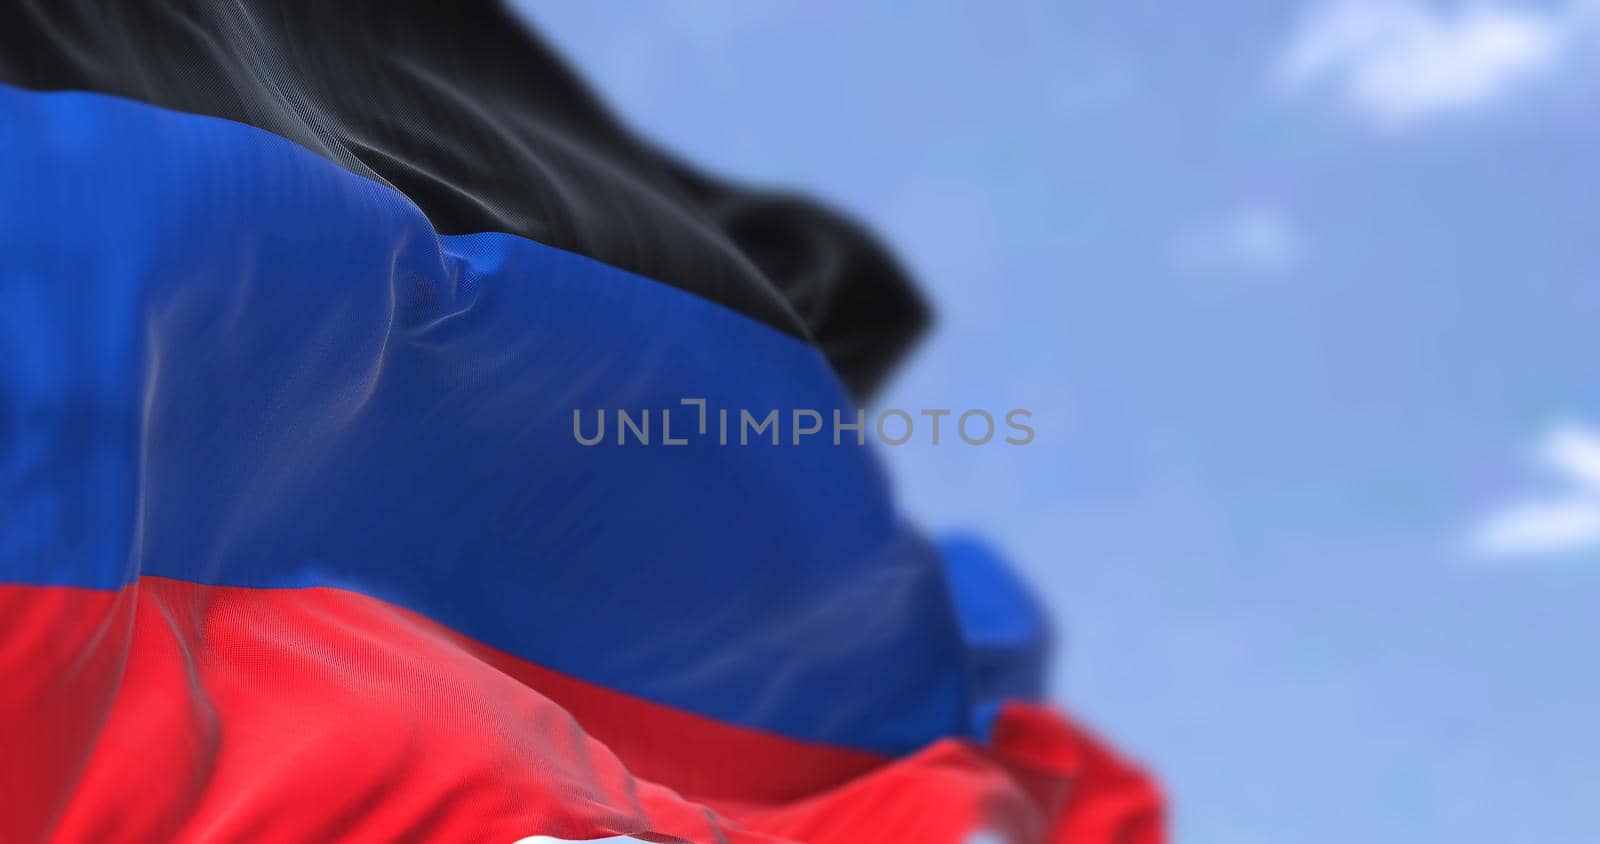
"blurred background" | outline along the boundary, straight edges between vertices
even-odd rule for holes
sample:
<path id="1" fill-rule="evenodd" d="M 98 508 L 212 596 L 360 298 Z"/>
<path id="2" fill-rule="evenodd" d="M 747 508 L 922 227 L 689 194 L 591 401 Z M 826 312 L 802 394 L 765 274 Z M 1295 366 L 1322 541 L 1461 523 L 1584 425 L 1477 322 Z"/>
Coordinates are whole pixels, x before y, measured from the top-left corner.
<path id="1" fill-rule="evenodd" d="M 967 528 L 995 541 L 1047 600 L 1061 630 L 1052 694 L 1158 773 L 1172 797 L 1175 838 L 1195 842 L 1600 842 L 1600 108 L 1600 6 L 1585 0 L 1449 3 L 1426 0 L 1313 0 L 1210 3 L 675 2 L 523 3 L 523 9 L 632 126 L 714 173 L 815 194 L 867 221 L 911 267 L 939 312 L 938 326 L 880 400 L 882 407 L 1031 408 L 1038 439 L 1027 448 L 909 445 L 883 451 L 907 512 L 932 532 Z"/>

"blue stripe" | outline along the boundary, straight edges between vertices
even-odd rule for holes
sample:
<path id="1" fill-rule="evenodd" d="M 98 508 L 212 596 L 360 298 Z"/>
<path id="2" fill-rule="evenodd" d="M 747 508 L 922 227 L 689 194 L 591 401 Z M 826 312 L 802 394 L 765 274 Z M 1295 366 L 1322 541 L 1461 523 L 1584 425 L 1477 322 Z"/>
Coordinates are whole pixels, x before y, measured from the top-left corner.
<path id="1" fill-rule="evenodd" d="M 1036 700 L 1044 697 L 1046 668 L 1053 641 L 1048 618 L 1028 588 L 995 549 L 973 536 L 957 534 L 941 537 L 938 543 L 966 643 L 969 671 L 969 692 L 976 711 L 993 714 L 1007 700 Z"/>
<path id="2" fill-rule="evenodd" d="M 441 237 L 404 196 L 254 127 L 88 94 L 0 89 L 0 581 L 115 589 L 140 573 L 244 587 L 339 586 L 402 605 L 530 661 L 664 704 L 802 739 L 896 754 L 968 728 L 964 651 L 936 554 L 896 517 L 871 454 L 817 435 L 796 446 L 717 446 L 713 435 L 681 447 L 579 446 L 572 434 L 572 409 L 658 408 L 702 396 L 715 408 L 848 410 L 848 400 L 823 359 L 810 346 L 685 292 L 520 237 L 491 233 Z M 688 407 L 674 414 L 675 436 L 699 421 Z"/>

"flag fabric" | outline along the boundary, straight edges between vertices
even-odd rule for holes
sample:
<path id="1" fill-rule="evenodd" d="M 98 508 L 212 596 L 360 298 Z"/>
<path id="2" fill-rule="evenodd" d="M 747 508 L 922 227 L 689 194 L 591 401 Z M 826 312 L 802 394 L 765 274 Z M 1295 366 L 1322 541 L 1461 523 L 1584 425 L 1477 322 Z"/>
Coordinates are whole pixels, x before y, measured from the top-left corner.
<path id="1" fill-rule="evenodd" d="M 664 424 L 705 425 L 695 409 L 805 409 L 851 417 L 920 330 L 927 312 L 893 259 L 851 223 L 802 199 L 733 187 L 693 171 L 628 135 L 513 15 L 493 4 L 171 2 L 23 4 L 0 10 L 0 841 L 506 841 L 630 836 L 648 841 L 1159 841 L 1161 803 L 1151 780 L 1038 699 L 1047 637 L 1042 616 L 999 561 L 973 539 L 928 542 L 894 508 L 870 448 L 825 436 L 746 448 L 699 436 L 668 446 Z M 582 414 L 656 411 L 655 442 L 578 440 Z"/>

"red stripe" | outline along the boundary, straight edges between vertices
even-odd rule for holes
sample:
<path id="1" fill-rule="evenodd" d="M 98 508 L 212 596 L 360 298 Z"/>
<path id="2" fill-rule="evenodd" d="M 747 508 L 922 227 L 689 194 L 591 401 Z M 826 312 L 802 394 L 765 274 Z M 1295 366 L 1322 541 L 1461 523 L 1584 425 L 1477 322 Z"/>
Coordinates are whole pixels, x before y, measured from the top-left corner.
<path id="1" fill-rule="evenodd" d="M 1066 719 L 1055 711 L 1038 705 L 1012 702 L 1004 707 L 991 735 L 993 749 L 1040 799 L 1052 801 L 1054 818 L 1049 839 L 1054 844 L 1085 842 L 1118 842 L 1122 844 L 1160 844 L 1164 839 L 1164 798 L 1154 780 L 1137 767 L 1120 758 L 1096 736 Z"/>
<path id="2" fill-rule="evenodd" d="M 610 691 L 528 664 L 375 599 L 334 589 L 266 590 L 207 586 L 149 577 L 121 593 L 60 587 L 0 586 L 0 748 L 0 840 L 33 841 L 53 834 L 58 840 L 473 840 L 510 842 L 535 833 L 573 839 L 631 833 L 657 840 L 758 841 L 774 836 L 815 841 L 961 840 L 965 832 L 986 827 L 1020 841 L 1043 840 L 1066 823 L 1059 810 L 1091 791 L 1081 758 L 1084 738 L 1060 721 L 1030 710 L 1006 713 L 994 751 L 950 739 L 892 764 L 859 752 L 818 746 L 722 723 Z M 1097 815 L 1085 834 L 1122 825 L 1125 806 Z M 1040 760 L 1027 755 L 1051 740 L 1069 749 Z M 1070 756 L 1078 766 L 1050 766 Z M 1090 809 L 1115 804 L 1096 797 Z"/>
<path id="3" fill-rule="evenodd" d="M 573 839 L 648 831 L 695 840 L 755 840 L 660 786 L 632 778 L 619 760 L 557 705 L 453 644 L 441 631 L 376 600 L 334 590 L 247 590 L 148 578 L 121 593 L 8 586 L 0 599 L 0 618 L 19 619 L 0 639 L 6 678 L 3 791 L 22 796 L 3 812 L 13 839 L 30 842 L 50 828 L 64 841 L 301 841 L 476 840 L 510 842 L 537 833 Z"/>

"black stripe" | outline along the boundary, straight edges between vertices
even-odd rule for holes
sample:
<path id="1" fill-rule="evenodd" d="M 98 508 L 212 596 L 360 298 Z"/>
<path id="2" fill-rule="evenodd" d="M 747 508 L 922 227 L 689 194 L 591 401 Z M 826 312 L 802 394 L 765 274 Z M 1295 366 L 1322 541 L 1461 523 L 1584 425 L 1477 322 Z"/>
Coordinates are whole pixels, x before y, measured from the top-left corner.
<path id="1" fill-rule="evenodd" d="M 442 233 L 503 231 L 586 255 L 701 295 L 818 345 L 858 397 L 876 386 L 920 331 L 928 313 L 889 253 L 850 222 L 803 199 L 734 187 L 696 172 L 636 139 L 614 120 L 561 61 L 508 10 L 487 2 L 283 2 L 271 0 L 162 0 L 158 3 L 27 0 L 0 8 L 0 81 L 40 90 L 85 89 L 247 123 L 295 140 L 355 172 L 386 182 L 412 198 Z"/>

